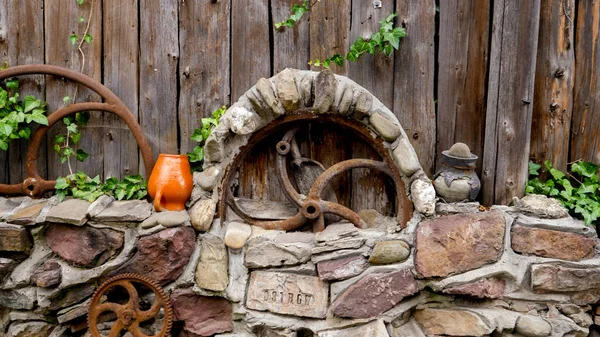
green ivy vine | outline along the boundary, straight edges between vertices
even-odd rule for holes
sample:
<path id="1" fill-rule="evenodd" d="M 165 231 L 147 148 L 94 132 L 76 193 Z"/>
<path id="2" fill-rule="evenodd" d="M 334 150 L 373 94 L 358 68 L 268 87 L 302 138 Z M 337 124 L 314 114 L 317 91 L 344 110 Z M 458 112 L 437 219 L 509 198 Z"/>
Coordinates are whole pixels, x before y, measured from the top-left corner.
<path id="1" fill-rule="evenodd" d="M 107 179 L 105 183 L 102 183 L 98 175 L 93 178 L 80 171 L 75 174 L 70 175 L 66 177 L 59 177 L 56 181 L 56 194 L 59 198 L 59 202 L 63 200 L 66 196 L 71 196 L 78 199 L 86 200 L 91 203 L 103 195 L 108 195 L 113 197 L 118 200 L 124 200 L 143 199 L 147 194 L 147 185 L 142 176 L 138 174 L 125 177 L 122 181 L 114 177 Z"/>
<path id="2" fill-rule="evenodd" d="M 223 106 L 216 110 L 212 112 L 211 117 L 201 119 L 202 127 L 200 128 L 196 128 L 193 133 L 190 139 L 198 143 L 191 152 L 187 153 L 191 166 L 192 172 L 201 170 L 204 159 L 204 146 L 206 141 L 212 132 L 212 131 L 219 123 L 219 119 L 225 112 L 227 108 L 224 104 Z"/>
<path id="3" fill-rule="evenodd" d="M 540 194 L 555 198 L 565 206 L 573 216 L 584 220 L 586 225 L 590 225 L 597 222 L 600 217 L 600 194 L 598 172 L 599 166 L 590 162 L 578 161 L 571 163 L 569 172 L 563 172 L 553 167 L 549 161 L 545 161 L 544 165 L 548 171 L 549 175 L 545 182 L 541 180 L 539 171 L 542 166 L 531 162 L 529 164 L 529 174 L 530 178 L 527 182 L 526 189 L 526 194 Z"/>
<path id="4" fill-rule="evenodd" d="M 4 81 L 4 87 L 0 86 L 0 149 L 7 151 L 10 141 L 16 139 L 29 139 L 31 134 L 30 124 L 35 123 L 44 125 L 48 125 L 48 121 L 46 115 L 46 103 L 33 96 L 26 96 L 24 100 L 19 100 L 19 96 L 18 92 L 19 86 L 19 80 L 15 78 Z"/>
<path id="5" fill-rule="evenodd" d="M 384 19 L 380 21 L 380 29 L 376 32 L 366 39 L 359 37 L 352 44 L 345 56 L 337 53 L 326 59 L 322 60 L 317 59 L 309 61 L 308 64 L 318 67 L 330 68 L 332 63 L 342 67 L 346 61 L 356 62 L 363 54 L 367 53 L 373 55 L 377 53 L 384 53 L 387 57 L 395 50 L 399 50 L 400 41 L 406 34 L 406 30 L 402 27 L 395 27 L 393 21 L 398 13 L 391 13 Z M 275 28 L 280 30 L 284 27 L 293 27 L 302 17 L 305 13 L 310 12 L 315 3 L 309 5 L 309 1 L 305 1 L 300 5 L 296 4 L 292 5 L 290 16 L 285 20 L 275 23 Z"/>

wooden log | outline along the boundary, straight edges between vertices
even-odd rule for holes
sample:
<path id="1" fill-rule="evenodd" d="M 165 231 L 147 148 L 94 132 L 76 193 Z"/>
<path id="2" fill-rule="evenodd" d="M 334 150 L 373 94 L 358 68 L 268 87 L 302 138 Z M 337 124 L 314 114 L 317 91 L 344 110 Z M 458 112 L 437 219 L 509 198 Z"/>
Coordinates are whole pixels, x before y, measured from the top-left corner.
<path id="1" fill-rule="evenodd" d="M 197 143 L 189 139 L 195 128 L 202 127 L 201 118 L 209 116 L 211 112 L 222 106 L 230 104 L 230 11 L 231 5 L 230 0 L 223 0 L 218 2 L 202 1 L 179 1 L 179 8 L 180 21 L 179 26 L 179 42 L 181 54 L 179 65 L 179 78 L 180 82 L 179 107 L 180 152 L 184 153 L 192 150 Z"/>
<path id="2" fill-rule="evenodd" d="M 485 143 L 482 173 L 482 195 L 484 205 L 499 204 L 508 204 L 514 196 L 522 197 L 528 176 L 528 167 L 531 127 L 533 93 L 539 25 L 540 1 L 499 0 L 494 3 L 488 101 L 486 113 Z"/>
<path id="3" fill-rule="evenodd" d="M 38 23 L 43 22 L 43 2 L 39 0 L 29 0 L 25 1 L 1 1 L 0 10 L 4 15 L 0 15 L 0 66 L 4 66 L 6 62 L 10 66 L 38 63 L 44 63 L 44 48 L 43 27 Z M 0 150 L 0 183 L 20 183 L 26 178 L 25 165 L 25 156 L 28 144 L 28 140 L 14 140 L 10 143 L 8 151 Z M 33 95 L 45 101 L 44 76 L 22 76 L 20 80 L 20 98 L 24 99 L 26 95 Z M 47 173 L 46 148 L 42 146 L 38 161 L 38 170 L 43 177 Z M 32 133 L 37 128 L 33 127 Z"/>
<path id="4" fill-rule="evenodd" d="M 598 87 L 600 76 L 600 40 L 598 36 L 600 29 L 600 1 L 578 1 L 577 22 L 575 68 L 575 84 L 572 132 L 571 141 L 571 162 L 580 159 L 600 164 L 600 91 Z"/>
<path id="5" fill-rule="evenodd" d="M 103 22 L 104 26 L 104 84 L 118 96 L 130 110 L 137 120 L 139 116 L 138 110 L 139 96 L 139 58 L 138 7 L 137 0 L 104 0 Z M 104 151 L 104 177 L 116 177 L 123 178 L 124 176 L 138 173 L 139 160 L 137 143 L 123 121 L 113 114 L 105 114 L 104 121 L 106 136 L 103 143 Z"/>
<path id="6" fill-rule="evenodd" d="M 426 0 L 399 0 L 395 2 L 398 15 L 395 22 L 405 27 L 407 33 L 400 43 L 400 50 L 395 52 L 394 95 L 394 102 L 393 111 L 398 118 L 417 154 L 424 171 L 429 175 L 433 172 L 435 153 L 436 130 L 435 121 L 434 94 L 434 66 L 435 5 L 434 1 Z"/>
<path id="7" fill-rule="evenodd" d="M 178 25 L 178 0 L 141 0 L 140 5 L 140 79 L 140 105 L 139 110 L 140 124 L 146 136 L 149 140 L 155 160 L 160 152 L 174 154 L 178 153 L 178 143 L 177 92 L 178 88 L 177 69 L 179 58 Z M 145 171 L 142 161 L 138 170 L 144 175 Z M 158 11 L 154 9 L 162 8 Z"/>
<path id="8" fill-rule="evenodd" d="M 81 47 L 85 55 L 85 66 L 82 72 L 100 82 L 102 77 L 102 13 L 103 9 L 99 0 L 87 0 L 79 7 L 76 2 L 71 0 L 46 0 L 44 8 L 45 40 L 46 63 L 60 66 L 81 72 L 82 58 L 77 49 L 78 45 L 73 45 L 68 38 L 75 33 L 80 40 L 84 34 L 90 10 L 92 14 L 89 33 L 92 37 L 91 44 L 85 43 Z M 80 128 L 82 137 L 77 147 L 70 145 L 74 148 L 80 148 L 91 154 L 82 164 L 73 157 L 70 159 L 73 173 L 80 170 L 91 176 L 102 175 L 104 158 L 108 154 L 100 148 L 104 141 L 102 126 L 104 117 L 100 113 L 92 112 L 86 127 Z M 63 98 L 67 96 L 76 102 L 89 102 L 100 101 L 100 96 L 81 86 L 77 89 L 75 84 L 49 75 L 46 79 L 46 95 L 49 111 L 54 111 L 64 106 Z M 53 139 L 56 134 L 67 134 L 66 128 L 59 124 L 48 131 L 48 178 L 54 179 L 59 176 L 64 176 L 70 173 L 67 164 L 61 165 L 59 158 L 53 149 L 54 145 Z M 78 20 L 81 15 L 87 21 L 81 24 Z M 78 96 L 74 97 L 76 91 Z"/>
<path id="9" fill-rule="evenodd" d="M 436 171 L 441 166 L 441 152 L 449 149 L 455 142 L 462 142 L 468 145 L 472 152 L 480 158 L 477 165 L 477 172 L 481 173 L 481 167 L 483 151 L 487 69 L 489 46 L 490 5 L 488 1 L 478 2 L 467 0 L 440 1 L 440 17 L 438 63 L 439 64 L 437 94 L 437 132 Z"/>
<path id="10" fill-rule="evenodd" d="M 310 47 L 309 14 L 305 13 L 301 20 L 292 28 L 287 27 L 278 30 L 271 26 L 270 28 L 273 32 L 273 44 L 271 47 L 273 51 L 273 72 L 278 73 L 288 67 L 298 69 L 309 69 L 308 62 L 310 59 Z M 293 4 L 302 4 L 304 0 L 271 0 L 271 10 L 273 22 L 279 22 L 287 19 L 291 13 L 291 8 Z"/>
<path id="11" fill-rule="evenodd" d="M 332 56 L 337 53 L 344 55 L 348 52 L 349 44 L 350 23 L 351 15 L 351 0 L 330 0 L 324 1 L 316 2 L 311 11 L 310 16 L 310 60 L 323 60 Z M 341 67 L 332 64 L 331 69 L 335 74 L 347 75 L 347 66 Z M 312 66 L 310 69 L 320 71 L 322 68 Z"/>
<path id="12" fill-rule="evenodd" d="M 268 0 L 257 0 L 253 1 L 232 1 L 231 14 L 234 19 L 231 24 L 231 36 L 232 42 L 231 63 L 232 70 L 231 87 L 232 98 L 234 102 L 245 92 L 257 82 L 261 77 L 268 78 L 272 75 L 271 68 L 270 42 L 269 33 L 271 29 L 270 25 Z"/>
<path id="13" fill-rule="evenodd" d="M 574 23 L 573 18 L 575 0 L 550 0 L 552 1 L 541 1 L 539 38 L 536 67 L 531 140 L 531 149 L 530 160 L 539 163 L 550 160 L 554 166 L 562 170 L 566 170 L 568 161 L 571 118 L 573 107 L 574 59 Z"/>

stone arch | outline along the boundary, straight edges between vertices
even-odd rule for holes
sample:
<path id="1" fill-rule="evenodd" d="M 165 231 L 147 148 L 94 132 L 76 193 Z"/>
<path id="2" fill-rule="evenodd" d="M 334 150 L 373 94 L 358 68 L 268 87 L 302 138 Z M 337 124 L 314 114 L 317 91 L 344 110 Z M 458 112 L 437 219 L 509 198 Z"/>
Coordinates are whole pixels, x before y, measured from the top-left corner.
<path id="1" fill-rule="evenodd" d="M 357 121 L 370 130 L 374 137 L 381 137 L 406 187 L 406 193 L 412 201 L 417 212 L 427 216 L 433 215 L 435 210 L 435 191 L 431 182 L 420 165 L 417 155 L 395 115 L 370 92 L 353 81 L 346 77 L 334 74 L 329 70 L 318 72 L 288 68 L 268 79 L 262 78 L 231 106 L 221 118 L 220 124 L 215 128 L 205 144 L 205 170 L 199 180 L 216 182 L 202 187 L 210 192 L 222 184 L 216 184 L 223 176 L 224 169 L 229 165 L 254 133 L 279 117 L 307 110 L 315 114 L 334 114 Z M 218 193 L 213 193 L 213 200 L 218 199 Z"/>

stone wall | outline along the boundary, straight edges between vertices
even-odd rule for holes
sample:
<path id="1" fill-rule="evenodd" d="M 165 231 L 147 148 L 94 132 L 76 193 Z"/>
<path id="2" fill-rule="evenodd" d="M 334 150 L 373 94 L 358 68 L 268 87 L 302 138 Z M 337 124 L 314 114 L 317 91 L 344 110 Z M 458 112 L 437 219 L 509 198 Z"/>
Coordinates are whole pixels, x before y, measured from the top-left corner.
<path id="1" fill-rule="evenodd" d="M 400 231 L 395 220 L 370 211 L 361 212 L 370 228 L 360 230 L 348 223 L 332 224 L 322 233 L 269 231 L 233 220 L 224 227 L 214 216 L 214 204 L 203 199 L 185 212 L 154 213 L 147 201 L 116 201 L 103 197 L 92 204 L 73 199 L 57 203 L 57 199 L 0 198 L 0 334 L 7 336 L 83 336 L 87 329 L 85 317 L 89 300 L 98 284 L 111 275 L 132 272 L 145 274 L 160 283 L 171 297 L 176 320 L 174 336 L 407 336 L 589 336 L 596 304 L 600 299 L 600 260 L 597 256 L 598 239 L 594 230 L 571 218 L 551 199 L 526 197 L 512 207 L 479 208 L 477 203 L 437 204 L 437 217 L 424 218 L 417 212 L 406 229 Z"/>

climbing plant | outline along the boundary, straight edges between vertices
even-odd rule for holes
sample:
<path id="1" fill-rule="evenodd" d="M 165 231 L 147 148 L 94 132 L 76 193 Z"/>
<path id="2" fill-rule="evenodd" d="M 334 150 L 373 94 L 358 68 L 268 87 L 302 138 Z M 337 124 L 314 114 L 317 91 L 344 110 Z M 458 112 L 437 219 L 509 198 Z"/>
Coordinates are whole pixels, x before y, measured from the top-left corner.
<path id="1" fill-rule="evenodd" d="M 190 138 L 192 140 L 198 142 L 198 146 L 197 144 L 192 151 L 187 153 L 191 166 L 193 172 L 201 169 L 204 159 L 204 145 L 206 141 L 210 135 L 212 131 L 219 123 L 219 119 L 225 112 L 227 108 L 224 104 L 223 106 L 216 110 L 212 112 L 211 117 L 207 118 L 202 118 L 202 128 L 196 128 Z"/>
<path id="2" fill-rule="evenodd" d="M 29 139 L 31 134 L 30 124 L 35 123 L 44 125 L 48 125 L 48 121 L 46 115 L 46 103 L 33 96 L 26 96 L 24 100 L 19 100 L 19 80 L 16 78 L 5 80 L 4 87 L 0 86 L 0 149 L 7 151 L 10 141 L 16 139 Z"/>
<path id="3" fill-rule="evenodd" d="M 406 34 L 406 30 L 402 27 L 395 27 L 393 22 L 398 13 L 391 13 L 384 19 L 380 21 L 380 29 L 376 32 L 366 39 L 359 37 L 354 41 L 345 56 L 337 53 L 323 60 L 318 59 L 309 61 L 308 64 L 318 67 L 330 68 L 332 63 L 341 66 L 347 61 L 356 62 L 363 54 L 367 53 L 373 55 L 377 53 L 384 53 L 387 57 L 395 50 L 399 50 L 400 41 Z M 275 28 L 280 29 L 287 27 L 292 27 L 302 18 L 304 14 L 311 11 L 314 6 L 319 1 L 315 1 L 311 5 L 308 1 L 304 1 L 302 5 L 296 4 L 292 5 L 290 16 L 285 20 L 275 23 Z"/>
<path id="4" fill-rule="evenodd" d="M 548 178 L 544 182 L 540 177 L 539 171 L 542 166 L 532 162 L 529 163 L 529 179 L 526 186 L 526 194 L 540 194 L 555 198 L 563 204 L 570 212 L 574 216 L 584 220 L 587 225 L 597 222 L 600 217 L 600 194 L 598 172 L 599 166 L 590 162 L 578 161 L 571 163 L 569 171 L 563 172 L 553 167 L 548 160 L 544 164 L 549 174 Z"/>

